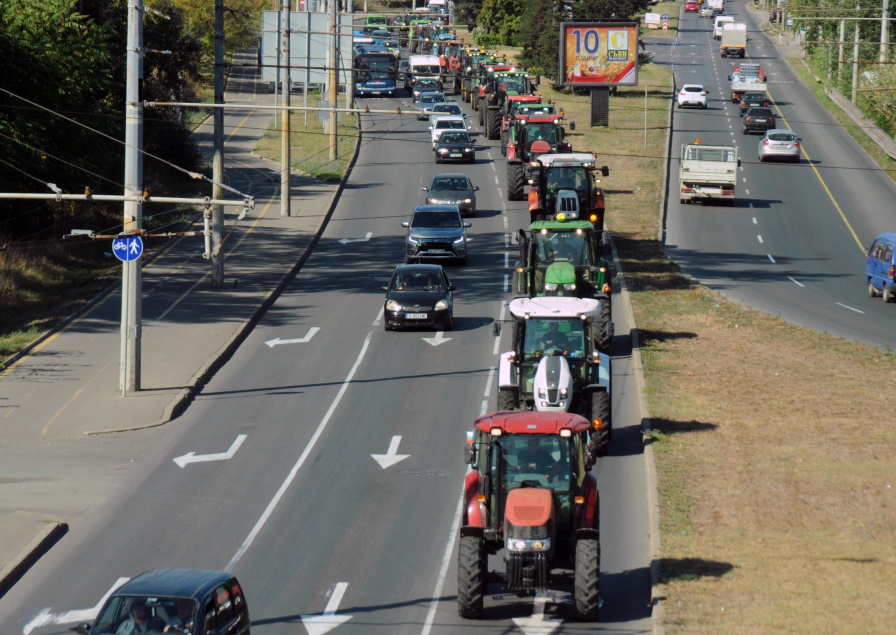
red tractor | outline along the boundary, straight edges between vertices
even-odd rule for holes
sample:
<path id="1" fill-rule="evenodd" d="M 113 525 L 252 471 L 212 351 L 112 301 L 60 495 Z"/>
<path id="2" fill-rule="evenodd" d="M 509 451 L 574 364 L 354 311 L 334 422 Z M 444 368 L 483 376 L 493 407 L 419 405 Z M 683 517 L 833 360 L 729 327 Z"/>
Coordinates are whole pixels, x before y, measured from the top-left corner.
<path id="1" fill-rule="evenodd" d="M 597 168 L 595 155 L 584 153 L 570 153 L 566 154 L 543 154 L 532 159 L 529 166 L 530 170 L 528 204 L 531 222 L 555 219 L 561 213 L 567 218 L 587 219 L 599 233 L 604 230 L 605 204 L 604 192 L 599 185 L 598 173 L 603 177 L 610 175 L 608 166 Z"/>
<path id="2" fill-rule="evenodd" d="M 541 103 L 541 95 L 530 96 L 523 96 L 509 97 L 506 105 L 505 112 L 501 122 L 501 152 L 503 156 L 507 156 L 507 145 L 510 131 L 516 120 L 527 120 L 533 116 L 545 116 L 555 118 L 558 122 L 562 120 L 564 114 L 562 110 L 558 110 L 553 101 L 549 104 Z"/>
<path id="3" fill-rule="evenodd" d="M 598 621 L 600 608 L 599 494 L 596 477 L 590 472 L 595 460 L 589 444 L 589 422 L 582 416 L 565 412 L 498 411 L 475 420 L 468 462 L 473 466 L 464 481 L 464 509 L 458 556 L 458 610 L 461 617 L 482 618 L 487 583 L 491 576 L 506 584 L 509 591 L 522 595 L 533 595 L 552 586 L 572 585 L 576 617 L 584 621 Z M 505 572 L 488 573 L 488 555 L 504 552 Z"/>
<path id="4" fill-rule="evenodd" d="M 572 151 L 571 145 L 565 138 L 565 130 L 561 124 L 562 117 L 558 115 L 531 115 L 526 119 L 516 119 L 508 130 L 506 147 L 508 200 L 524 200 L 524 186 L 530 178 L 529 172 L 531 164 L 540 154 L 559 153 L 568 153 Z M 574 122 L 570 124 L 570 129 L 575 130 Z"/>

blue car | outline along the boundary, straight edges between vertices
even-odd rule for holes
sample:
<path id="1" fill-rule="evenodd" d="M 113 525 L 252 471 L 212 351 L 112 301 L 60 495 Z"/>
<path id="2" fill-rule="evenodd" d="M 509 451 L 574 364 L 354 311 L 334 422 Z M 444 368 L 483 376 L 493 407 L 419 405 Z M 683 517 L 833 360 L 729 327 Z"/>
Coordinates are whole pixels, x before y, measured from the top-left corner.
<path id="1" fill-rule="evenodd" d="M 868 286 L 869 297 L 882 296 L 884 302 L 892 302 L 896 297 L 896 233 L 888 232 L 877 236 L 868 251 L 866 261 L 866 279 Z"/>

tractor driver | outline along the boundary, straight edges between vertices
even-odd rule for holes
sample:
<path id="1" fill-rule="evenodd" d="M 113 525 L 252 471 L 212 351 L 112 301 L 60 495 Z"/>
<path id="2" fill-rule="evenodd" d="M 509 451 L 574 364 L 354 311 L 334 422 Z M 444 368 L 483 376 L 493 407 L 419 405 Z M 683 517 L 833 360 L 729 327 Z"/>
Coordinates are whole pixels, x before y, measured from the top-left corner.
<path id="1" fill-rule="evenodd" d="M 559 329 L 559 322 L 550 322 L 549 324 L 548 331 L 543 334 L 541 340 L 541 349 L 544 350 L 556 349 L 565 350 L 568 348 L 568 342 L 567 338 Z"/>
<path id="2" fill-rule="evenodd" d="M 517 469 L 521 472 L 528 472 L 546 475 L 553 475 L 557 474 L 559 465 L 550 452 L 544 448 L 539 438 L 535 436 L 528 437 L 526 446 L 520 450 L 517 456 Z"/>

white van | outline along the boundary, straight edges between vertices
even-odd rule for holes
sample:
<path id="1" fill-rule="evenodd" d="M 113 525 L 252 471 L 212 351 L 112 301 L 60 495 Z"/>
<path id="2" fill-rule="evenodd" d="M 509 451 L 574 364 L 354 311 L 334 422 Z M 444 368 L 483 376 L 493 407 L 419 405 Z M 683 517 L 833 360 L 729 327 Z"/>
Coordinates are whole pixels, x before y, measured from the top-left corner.
<path id="1" fill-rule="evenodd" d="M 720 40 L 725 23 L 734 23 L 734 16 L 717 15 L 714 20 L 714 39 Z"/>
<path id="2" fill-rule="evenodd" d="M 409 63 L 407 71 L 405 75 L 405 88 L 410 91 L 412 89 L 417 77 L 433 77 L 440 80 L 442 69 L 439 57 L 434 55 L 411 55 L 409 58 Z"/>

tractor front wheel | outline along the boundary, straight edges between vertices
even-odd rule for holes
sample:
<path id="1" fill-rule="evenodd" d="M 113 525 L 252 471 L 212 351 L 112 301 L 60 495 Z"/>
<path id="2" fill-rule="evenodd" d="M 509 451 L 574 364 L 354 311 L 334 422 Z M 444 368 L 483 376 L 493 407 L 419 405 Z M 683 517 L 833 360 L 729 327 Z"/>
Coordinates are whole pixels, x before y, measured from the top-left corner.
<path id="1" fill-rule="evenodd" d="M 484 595 L 486 588 L 486 577 L 487 559 L 481 538 L 477 536 L 461 536 L 458 555 L 458 578 L 457 589 L 458 613 L 462 618 L 477 619 L 482 616 Z"/>
<path id="2" fill-rule="evenodd" d="M 503 389 L 499 389 L 497 401 L 497 406 L 498 410 L 519 410 L 519 405 L 515 393 L 511 390 Z"/>
<path id="3" fill-rule="evenodd" d="M 596 332 L 594 333 L 596 346 L 601 353 L 609 353 L 614 333 L 614 326 L 611 320 L 611 311 L 610 302 L 601 300 L 598 318 L 595 324 Z"/>
<path id="4" fill-rule="evenodd" d="M 525 175 L 522 163 L 507 163 L 507 195 L 509 200 L 518 201 L 524 199 L 524 191 L 523 193 Z"/>
<path id="5" fill-rule="evenodd" d="M 500 134 L 500 128 L 501 118 L 498 110 L 489 108 L 487 111 L 486 120 L 486 135 L 488 139 L 495 140 L 499 138 Z"/>
<path id="6" fill-rule="evenodd" d="M 600 608 L 600 545 L 599 538 L 581 538 L 576 541 L 574 587 L 575 613 L 578 620 L 594 622 L 599 620 Z"/>

